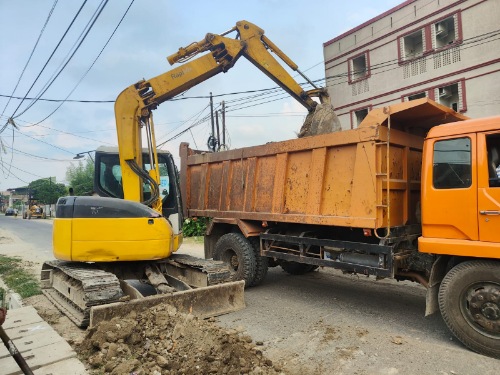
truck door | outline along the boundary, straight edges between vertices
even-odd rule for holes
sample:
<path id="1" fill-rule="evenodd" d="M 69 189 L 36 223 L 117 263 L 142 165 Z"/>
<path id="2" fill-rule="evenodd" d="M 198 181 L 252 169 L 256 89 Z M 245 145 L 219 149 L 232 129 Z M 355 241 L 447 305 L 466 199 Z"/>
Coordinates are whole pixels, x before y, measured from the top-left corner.
<path id="1" fill-rule="evenodd" d="M 488 134 L 478 134 L 478 211 L 479 237 L 480 241 L 500 243 L 500 144 L 500 133 L 490 133 Z"/>
<path id="2" fill-rule="evenodd" d="M 476 159 L 475 154 L 476 134 L 469 134 L 465 136 L 442 138 L 427 141 L 424 152 L 426 160 L 432 160 L 432 163 L 425 163 L 423 172 L 422 213 L 422 223 L 423 237 L 445 239 L 478 240 L 477 208 Z"/>

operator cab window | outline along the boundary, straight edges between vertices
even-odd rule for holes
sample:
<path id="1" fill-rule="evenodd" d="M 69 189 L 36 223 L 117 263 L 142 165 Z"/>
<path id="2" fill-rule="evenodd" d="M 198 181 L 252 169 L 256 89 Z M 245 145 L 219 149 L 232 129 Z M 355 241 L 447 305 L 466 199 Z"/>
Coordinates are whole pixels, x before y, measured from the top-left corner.
<path id="1" fill-rule="evenodd" d="M 117 155 L 103 155 L 100 157 L 99 180 L 99 186 L 107 195 L 112 197 L 123 198 L 123 189 L 121 181 L 121 169 Z"/>
<path id="2" fill-rule="evenodd" d="M 122 182 L 122 173 L 118 154 L 114 153 L 107 154 L 102 152 L 96 152 L 96 161 L 98 165 L 95 176 L 97 182 L 96 187 L 98 195 L 119 198 L 124 198 Z M 178 196 L 180 191 L 176 177 L 178 173 L 174 162 L 171 156 L 166 154 L 158 154 L 158 159 L 160 174 L 160 195 L 162 200 L 163 210 L 163 215 L 167 217 L 172 214 L 177 213 L 181 210 Z M 142 202 L 147 201 L 151 196 L 151 187 L 148 183 L 144 182 L 142 186 L 143 193 Z M 142 168 L 148 172 L 151 168 L 148 155 L 143 153 L 143 163 Z"/>
<path id="3" fill-rule="evenodd" d="M 488 170 L 489 178 L 489 187 L 500 187 L 500 134 L 493 134 L 486 137 L 487 149 Z"/>
<path id="4" fill-rule="evenodd" d="M 433 163 L 433 186 L 437 189 L 447 189 L 466 188 L 471 186 L 472 182 L 471 147 L 471 142 L 470 138 L 459 138 L 434 142 Z"/>

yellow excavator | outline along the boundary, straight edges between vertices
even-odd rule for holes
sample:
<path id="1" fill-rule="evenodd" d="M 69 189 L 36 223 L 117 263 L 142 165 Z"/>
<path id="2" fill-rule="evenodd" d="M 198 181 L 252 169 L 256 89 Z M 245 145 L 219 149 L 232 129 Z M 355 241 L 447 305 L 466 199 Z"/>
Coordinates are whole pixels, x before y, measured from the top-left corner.
<path id="1" fill-rule="evenodd" d="M 226 72 L 243 56 L 251 62 L 310 111 L 301 131 L 301 136 L 340 129 L 326 90 L 317 87 L 299 71 L 297 65 L 266 37 L 263 30 L 247 21 L 240 21 L 233 28 L 221 34 L 207 34 L 203 40 L 191 44 L 168 57 L 169 64 L 184 63 L 178 67 L 149 80 L 142 80 L 126 88 L 118 97 L 115 104 L 118 150 L 103 146 L 96 151 L 94 189 L 99 196 L 71 196 L 60 198 L 57 204 L 53 233 L 53 250 L 56 260 L 44 262 L 41 276 L 43 293 L 79 326 L 95 325 L 98 321 L 125 311 L 142 308 L 166 301 L 181 309 L 202 316 L 212 316 L 244 308 L 243 290 L 244 281 L 234 280 L 234 273 L 221 262 L 175 254 L 182 242 L 182 208 L 178 173 L 171 154 L 163 151 L 157 151 L 152 112 L 158 105 L 221 72 Z M 315 88 L 306 92 L 273 56 L 271 51 Z M 189 62 L 192 57 L 204 52 L 209 52 Z M 237 37 L 231 38 L 226 35 L 234 32 Z M 312 97 L 319 97 L 319 105 Z"/>

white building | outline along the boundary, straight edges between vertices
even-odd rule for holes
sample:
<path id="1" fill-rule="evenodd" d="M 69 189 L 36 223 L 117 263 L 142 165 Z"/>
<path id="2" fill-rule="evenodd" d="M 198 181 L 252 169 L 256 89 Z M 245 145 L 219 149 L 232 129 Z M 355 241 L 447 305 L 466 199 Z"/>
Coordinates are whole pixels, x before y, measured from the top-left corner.
<path id="1" fill-rule="evenodd" d="M 356 128 L 368 111 L 372 108 L 423 97 L 428 97 L 473 118 L 496 115 L 500 114 L 500 0 L 407 0 L 397 6 L 324 44 L 326 83 L 343 129 Z"/>

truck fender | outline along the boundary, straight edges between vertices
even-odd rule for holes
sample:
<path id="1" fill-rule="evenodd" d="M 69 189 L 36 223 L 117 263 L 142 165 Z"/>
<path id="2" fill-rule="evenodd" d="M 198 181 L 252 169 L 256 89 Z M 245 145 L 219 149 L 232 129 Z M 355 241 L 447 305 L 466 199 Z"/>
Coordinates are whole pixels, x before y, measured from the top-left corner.
<path id="1" fill-rule="evenodd" d="M 426 296 L 426 307 L 425 316 L 429 316 L 439 310 L 438 298 L 439 288 L 442 281 L 447 272 L 450 256 L 438 256 L 431 269 L 427 291 Z"/>

